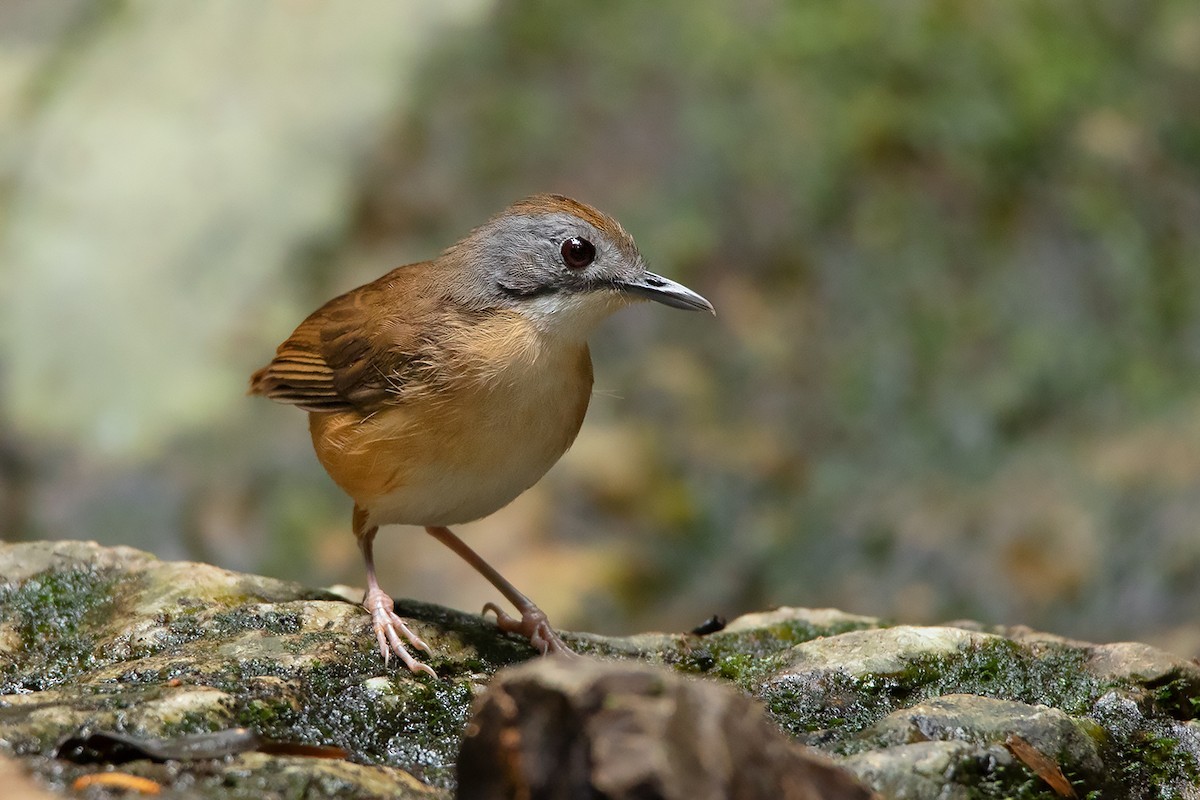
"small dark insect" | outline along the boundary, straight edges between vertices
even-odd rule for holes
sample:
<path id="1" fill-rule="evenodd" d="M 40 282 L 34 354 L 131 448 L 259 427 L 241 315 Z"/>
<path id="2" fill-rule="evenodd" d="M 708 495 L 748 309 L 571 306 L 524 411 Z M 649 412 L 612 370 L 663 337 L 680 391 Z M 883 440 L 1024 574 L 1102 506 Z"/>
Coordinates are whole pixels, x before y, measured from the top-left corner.
<path id="1" fill-rule="evenodd" d="M 717 633 L 726 627 L 727 622 L 725 617 L 718 614 L 714 614 L 702 623 L 690 631 L 691 634 L 701 636 Z"/>
<path id="2" fill-rule="evenodd" d="M 691 656 L 691 661 L 699 671 L 706 672 L 714 667 L 717 662 L 711 652 L 706 648 L 701 647 L 692 651 Z"/>

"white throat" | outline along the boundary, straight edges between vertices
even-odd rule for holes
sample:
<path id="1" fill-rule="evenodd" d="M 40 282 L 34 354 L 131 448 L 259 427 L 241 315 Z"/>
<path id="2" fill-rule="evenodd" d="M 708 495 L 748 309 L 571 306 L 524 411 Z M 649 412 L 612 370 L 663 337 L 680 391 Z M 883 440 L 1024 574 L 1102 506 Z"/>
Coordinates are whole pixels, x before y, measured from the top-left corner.
<path id="1" fill-rule="evenodd" d="M 553 293 L 527 299 L 521 303 L 521 310 L 543 334 L 555 338 L 567 338 L 583 342 L 599 323 L 616 311 L 628 304 L 629 300 L 617 292 L 601 291 L 582 293 Z"/>

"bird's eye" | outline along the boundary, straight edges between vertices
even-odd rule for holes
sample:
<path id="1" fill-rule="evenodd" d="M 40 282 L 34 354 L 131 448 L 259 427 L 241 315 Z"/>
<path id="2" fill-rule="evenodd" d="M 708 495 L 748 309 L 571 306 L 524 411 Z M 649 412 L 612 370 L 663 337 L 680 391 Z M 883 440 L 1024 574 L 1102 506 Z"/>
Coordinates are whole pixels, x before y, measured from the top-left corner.
<path id="1" fill-rule="evenodd" d="M 588 240 L 578 237 L 574 237 L 562 242 L 561 253 L 564 264 L 570 269 L 577 270 L 585 268 L 594 261 L 596 254 L 595 246 Z"/>

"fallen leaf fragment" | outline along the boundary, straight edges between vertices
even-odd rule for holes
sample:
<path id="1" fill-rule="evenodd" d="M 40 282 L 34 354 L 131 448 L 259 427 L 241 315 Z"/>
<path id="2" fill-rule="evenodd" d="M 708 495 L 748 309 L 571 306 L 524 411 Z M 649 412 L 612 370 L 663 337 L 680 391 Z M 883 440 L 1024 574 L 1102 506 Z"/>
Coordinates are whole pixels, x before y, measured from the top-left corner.
<path id="1" fill-rule="evenodd" d="M 1017 758 L 1046 783 L 1061 797 L 1077 798 L 1077 794 L 1071 784 L 1066 778 L 1057 762 L 1040 751 L 1023 738 L 1014 734 L 1010 734 L 1005 741 L 1005 745 L 1013 754 Z"/>

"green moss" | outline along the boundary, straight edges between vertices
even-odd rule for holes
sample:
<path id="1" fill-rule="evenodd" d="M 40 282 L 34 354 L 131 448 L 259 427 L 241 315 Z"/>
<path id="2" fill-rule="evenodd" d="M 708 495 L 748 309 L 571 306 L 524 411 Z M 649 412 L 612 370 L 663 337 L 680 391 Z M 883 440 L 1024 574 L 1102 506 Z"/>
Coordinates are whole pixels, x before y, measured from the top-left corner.
<path id="1" fill-rule="evenodd" d="M 665 635 L 639 649 L 622 640 L 609 641 L 596 637 L 573 637 L 567 633 L 568 642 L 581 654 L 603 658 L 635 658 L 667 665 L 685 673 L 708 674 L 733 682 L 747 692 L 756 692 L 760 684 L 786 664 L 786 653 L 794 645 L 817 638 L 874 627 L 871 622 L 847 621 L 824 627 L 815 626 L 802 620 L 785 620 L 763 628 L 746 631 L 724 631 L 702 636 L 686 634 Z"/>
<path id="2" fill-rule="evenodd" d="M 1044 781 L 1019 763 L 1007 764 L 998 764 L 988 757 L 965 759 L 955 766 L 947 777 L 948 781 L 970 788 L 970 798 L 981 800 L 1060 800 L 1061 796 Z"/>
<path id="3" fill-rule="evenodd" d="M 385 671 L 377 653 L 365 642 L 335 641 L 332 660 L 286 670 L 268 659 L 255 659 L 229 664 L 217 674 L 206 676 L 205 682 L 235 696 L 234 724 L 250 727 L 269 739 L 344 747 L 355 761 L 399 767 L 432 784 L 450 787 L 453 777 L 453 763 L 474 696 L 471 673 L 454 675 L 455 665 L 434 661 L 441 677 L 437 681 L 411 675 L 394 665 Z M 252 680 L 266 675 L 286 679 L 288 696 L 281 699 L 279 686 Z M 380 676 L 390 681 L 386 697 L 380 694 Z"/>
<path id="4" fill-rule="evenodd" d="M 718 655 L 733 653 L 746 654 L 761 658 L 779 653 L 801 643 L 824 637 L 829 637 L 853 631 L 878 627 L 875 623 L 867 621 L 845 620 L 826 626 L 817 626 L 802 619 L 784 619 L 764 627 L 746 631 L 722 631 L 703 637 L 686 637 L 690 642 L 698 640 Z"/>
<path id="5" fill-rule="evenodd" d="M 1065 646 L 1041 646 L 1036 650 L 1004 639 L 943 656 L 913 659 L 896 673 L 857 677 L 836 671 L 801 674 L 765 684 L 762 694 L 772 715 L 781 726 L 803 740 L 845 754 L 870 746 L 852 736 L 893 711 L 948 693 L 965 693 L 1058 708 L 1081 719 L 1081 727 L 1098 743 L 1106 775 L 1084 775 L 1063 764 L 1066 775 L 1080 791 L 1098 791 L 1100 796 L 1128 796 L 1139 787 L 1185 787 L 1200 782 L 1200 769 L 1194 753 L 1179 743 L 1178 723 L 1168 717 L 1187 717 L 1193 710 L 1194 687 L 1182 679 L 1169 681 L 1153 692 L 1133 683 L 1115 685 L 1098 680 L 1085 669 L 1086 652 Z M 956 767 L 954 781 L 972 787 L 972 797 L 1053 798 L 1046 785 L 1019 764 L 1008 767 L 969 759 Z"/>
<path id="6" fill-rule="evenodd" d="M 186 712 L 177 719 L 164 722 L 160 730 L 147 732 L 156 737 L 169 739 L 174 737 L 218 731 L 229 727 L 228 718 L 222 714 L 214 713 L 215 712 L 193 711 Z"/>
<path id="7" fill-rule="evenodd" d="M 242 605 L 220 612 L 214 615 L 209 626 L 212 632 L 225 635 L 248 630 L 262 630 L 278 635 L 295 633 L 301 630 L 302 622 L 299 614 L 294 612 L 279 612 L 271 610 L 264 610 L 254 605 Z"/>
<path id="8" fill-rule="evenodd" d="M 1136 703 L 1114 697 L 1112 701 L 1099 703 L 1092 714 L 1108 733 L 1101 746 L 1102 759 L 1111 769 L 1111 779 L 1102 796 L 1119 796 L 1122 791 L 1138 797 L 1131 790 L 1157 793 L 1143 796 L 1166 797 L 1189 796 L 1182 790 L 1200 785 L 1200 768 L 1195 751 L 1180 744 L 1181 726 L 1173 721 L 1146 716 Z"/>
<path id="9" fill-rule="evenodd" d="M 130 657 L 141 658 L 161 653 L 204 638 L 223 640 L 245 631 L 259 630 L 278 636 L 296 634 L 302 630 L 302 620 L 299 613 L 265 610 L 253 604 L 205 614 L 205 608 L 189 609 L 182 612 L 160 614 L 155 621 L 159 624 L 154 636 L 131 649 Z M 315 632 L 302 636 L 291 636 L 285 643 L 286 650 L 293 653 L 308 652 L 327 637 L 324 633 Z"/>
<path id="10" fill-rule="evenodd" d="M 716 673 L 720 677 L 735 682 L 743 679 L 748 672 L 753 669 L 754 661 L 754 656 L 742 653 L 734 653 L 718 659 Z"/>
<path id="11" fill-rule="evenodd" d="M 472 699 L 471 687 L 464 681 L 441 681 L 422 684 L 402 676 L 396 682 L 397 701 L 385 701 L 363 684 L 362 676 L 331 675 L 327 673 L 302 686 L 298 712 L 291 713 L 285 710 L 263 732 L 275 738 L 336 745 L 346 748 L 359 761 L 401 767 L 436 785 L 448 786 L 453 776 L 453 763 Z"/>
<path id="12" fill-rule="evenodd" d="M 1200 715 L 1200 688 L 1193 677 L 1180 675 L 1173 675 L 1164 682 L 1152 687 L 1152 704 L 1158 712 L 1179 720 L 1191 720 Z"/>
<path id="13" fill-rule="evenodd" d="M 93 666 L 97 661 L 96 640 L 90 627 L 114 613 L 117 602 L 113 592 L 117 582 L 112 576 L 85 567 L 41 573 L 16 586 L 0 590 L 0 620 L 12 622 L 23 644 L 15 660 L 0 666 L 0 693 L 41 690 L 64 682 Z"/>
<path id="14" fill-rule="evenodd" d="M 283 724 L 285 720 L 294 715 L 295 707 L 285 699 L 269 696 L 245 698 L 235 713 L 236 720 L 239 725 L 259 731 L 273 730 Z"/>
<path id="15" fill-rule="evenodd" d="M 1150 725 L 1147 729 L 1138 731 L 1129 737 L 1120 737 L 1110 752 L 1111 763 L 1119 766 L 1117 773 L 1120 786 L 1126 787 L 1178 787 L 1174 793 L 1164 791 L 1160 797 L 1187 796 L 1179 793 L 1178 788 L 1200 786 L 1200 768 L 1193 753 L 1182 747 L 1178 739 L 1168 731 L 1157 725 Z"/>
<path id="16" fill-rule="evenodd" d="M 1076 716 L 1088 711 L 1104 688 L 1083 669 L 1085 654 L 1069 647 L 1048 647 L 1036 652 L 1008 640 L 998 640 L 947 655 L 913 658 L 898 672 L 858 678 L 836 671 L 789 677 L 767 683 L 761 692 L 773 717 L 786 729 L 797 735 L 819 734 L 820 741 L 837 743 L 873 724 L 888 713 L 943 694 L 966 693 L 1019 702 L 1054 706 Z"/>

